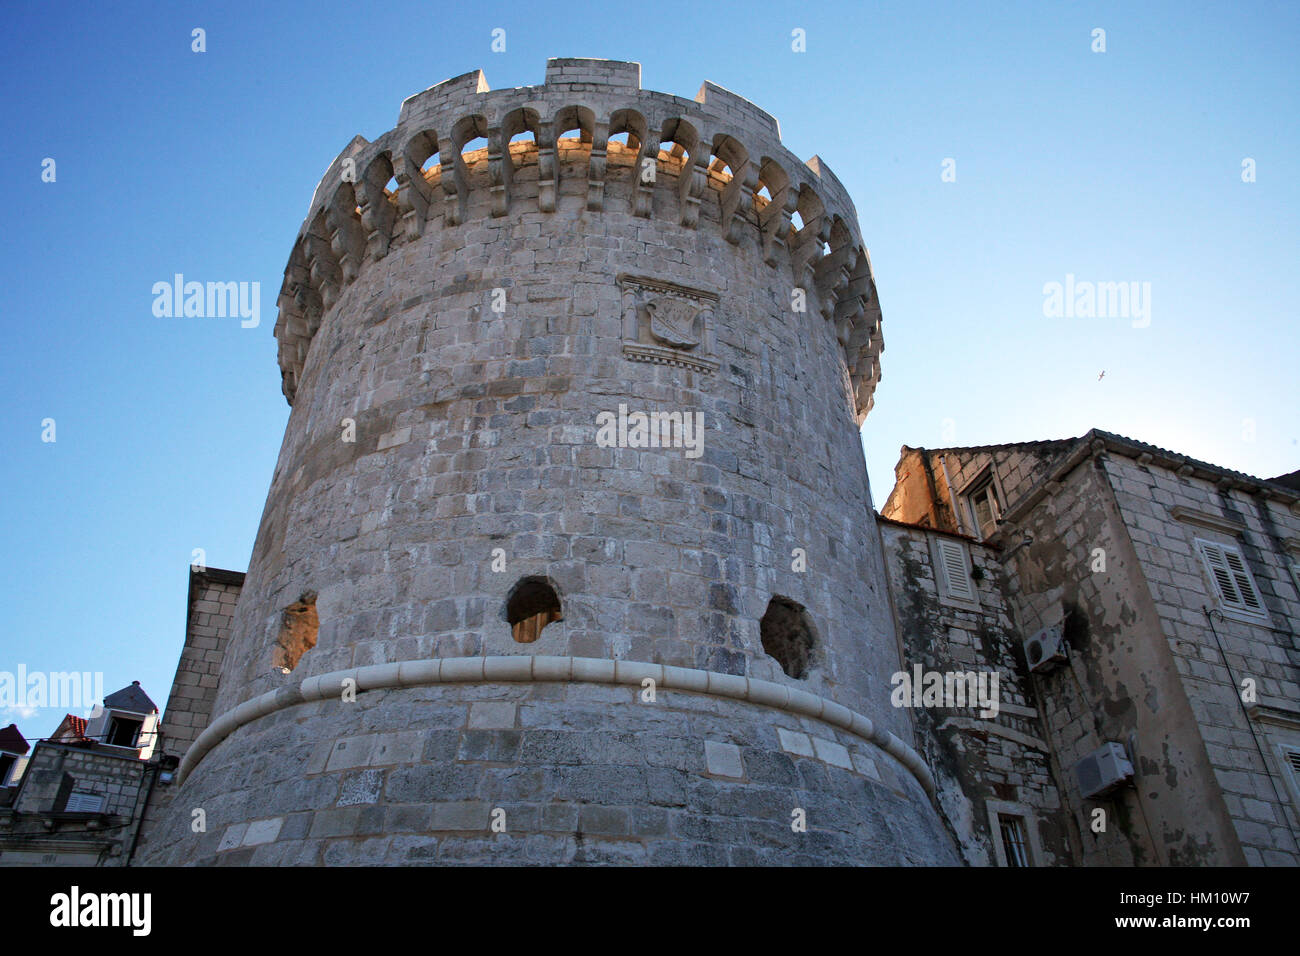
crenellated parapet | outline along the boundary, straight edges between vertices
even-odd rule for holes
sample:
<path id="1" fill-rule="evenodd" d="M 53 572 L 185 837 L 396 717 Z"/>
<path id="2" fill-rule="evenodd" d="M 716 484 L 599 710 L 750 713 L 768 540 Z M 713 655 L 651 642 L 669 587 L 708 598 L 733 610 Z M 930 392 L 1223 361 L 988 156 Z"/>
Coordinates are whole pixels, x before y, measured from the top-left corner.
<path id="1" fill-rule="evenodd" d="M 782 145 L 777 120 L 745 99 L 706 81 L 693 100 L 641 89 L 640 64 L 588 59 L 550 59 L 543 85 L 491 91 L 480 70 L 450 79 L 405 100 L 396 127 L 373 142 L 356 136 L 333 162 L 316 191 L 286 267 L 275 328 L 285 396 L 292 404 L 311 342 L 325 314 L 366 267 L 433 230 L 456 231 L 481 218 L 499 219 L 522 212 L 555 213 L 562 194 L 579 182 L 587 214 L 619 213 L 692 230 L 715 229 L 733 246 L 751 245 L 767 268 L 784 271 L 791 288 L 806 291 L 806 319 L 832 322 L 841 347 L 859 423 L 870 409 L 883 347 L 874 278 L 852 201 L 843 186 L 816 155 L 804 163 Z"/>

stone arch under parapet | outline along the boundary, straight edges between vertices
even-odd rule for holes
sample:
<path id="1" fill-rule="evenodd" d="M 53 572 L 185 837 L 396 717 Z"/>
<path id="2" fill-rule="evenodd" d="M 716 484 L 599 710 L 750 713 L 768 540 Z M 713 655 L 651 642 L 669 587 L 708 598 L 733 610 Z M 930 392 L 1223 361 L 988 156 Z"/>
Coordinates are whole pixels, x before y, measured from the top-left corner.
<path id="1" fill-rule="evenodd" d="M 609 135 L 611 139 L 622 134 L 627 134 L 628 140 L 627 145 L 629 149 L 640 150 L 645 142 L 647 135 L 648 125 L 646 120 L 642 114 L 635 110 L 629 109 L 615 110 L 611 115 L 609 123 Z"/>
<path id="2" fill-rule="evenodd" d="M 464 159 L 467 146 L 479 139 L 487 140 L 489 133 L 486 118 L 478 113 L 460 118 L 453 126 L 451 133 L 451 152 L 459 186 L 464 185 L 468 175 L 468 167 Z"/>
<path id="3" fill-rule="evenodd" d="M 557 141 L 565 138 L 565 134 L 576 129 L 579 133 L 579 141 L 588 146 L 592 143 L 595 125 L 595 116 L 594 111 L 587 107 L 579 105 L 571 105 L 562 108 L 556 112 L 552 122 L 555 137 Z"/>
<path id="4" fill-rule="evenodd" d="M 754 172 L 750 167 L 748 150 L 733 137 L 727 134 L 720 133 L 714 136 L 709 167 L 709 184 L 717 193 L 720 220 L 725 237 L 733 244 L 740 241 L 744 222 L 753 222 L 752 201 L 745 198 L 754 191 L 756 180 Z"/>
<path id="5" fill-rule="evenodd" d="M 569 105 L 557 111 L 552 121 L 552 135 L 557 157 L 554 177 L 558 186 L 559 181 L 564 178 L 559 161 L 565 151 L 578 144 L 588 152 L 586 162 L 581 163 L 581 172 L 576 170 L 571 174 L 576 178 L 586 181 L 590 173 L 590 155 L 595 129 L 595 114 L 590 108 L 578 105 Z M 578 130 L 579 135 L 576 139 L 565 134 Z M 570 155 L 569 161 L 573 162 L 576 157 Z"/>
<path id="6" fill-rule="evenodd" d="M 800 222 L 798 229 L 791 232 L 790 241 L 791 248 L 797 248 L 816 238 L 822 230 L 822 222 L 825 212 L 824 205 L 820 197 L 809 184 L 803 183 L 797 188 L 795 206 Z"/>
<path id="7" fill-rule="evenodd" d="M 305 261 L 310 283 L 320 296 L 323 311 L 330 308 L 341 292 L 342 274 L 341 265 L 331 246 L 330 236 L 332 231 L 327 222 L 327 207 L 322 207 L 313 218 L 304 236 Z"/>
<path id="8" fill-rule="evenodd" d="M 809 184 L 803 183 L 798 187 L 795 206 L 798 222 L 792 222 L 788 243 L 794 277 L 797 284 L 804 282 L 805 272 L 820 256 L 827 226 L 825 219 L 825 207 L 819 195 Z"/>
<path id="9" fill-rule="evenodd" d="M 607 178 L 614 180 L 624 175 L 623 170 L 628 169 L 633 187 L 630 191 L 629 200 L 631 210 L 635 215 L 648 216 L 651 212 L 653 183 L 646 183 L 641 172 L 648 166 L 651 172 L 657 167 L 658 139 L 651 134 L 648 123 L 644 115 L 634 109 L 618 109 L 611 114 L 608 129 L 611 147 L 616 141 L 617 136 L 626 135 L 626 150 L 607 148 Z"/>
<path id="10" fill-rule="evenodd" d="M 414 134 L 403 147 L 403 155 L 413 181 L 417 174 L 429 185 L 435 185 L 441 174 L 441 157 L 437 132 L 431 129 L 424 129 Z"/>
<path id="11" fill-rule="evenodd" d="M 729 134 L 720 133 L 715 136 L 712 144 L 709 168 L 711 174 L 716 173 L 722 188 L 734 180 L 742 176 L 748 163 L 748 152 L 742 144 Z"/>
<path id="12" fill-rule="evenodd" d="M 543 139 L 541 119 L 537 111 L 530 108 L 523 107 L 510 111 L 503 117 L 500 128 L 501 149 L 504 160 L 502 174 L 508 192 L 516 175 L 529 158 L 529 153 L 531 149 L 531 162 L 538 163 L 538 155 Z M 516 142 L 517 137 L 531 136 L 531 147 L 525 141 Z"/>
<path id="13" fill-rule="evenodd" d="M 763 156 L 758 164 L 758 178 L 754 198 L 754 205 L 763 245 L 764 258 L 770 264 L 775 263 L 777 250 L 786 245 L 790 231 L 789 215 L 787 211 L 790 189 L 790 177 L 782 166 L 769 156 Z"/>
<path id="14" fill-rule="evenodd" d="M 860 321 L 860 317 L 870 304 L 873 284 L 869 257 L 865 248 L 859 243 L 854 250 L 854 258 L 844 296 L 836 304 L 835 314 L 837 339 L 846 350 L 847 358 L 851 360 L 860 350 L 868 345 L 875 330 L 875 323 Z"/>
<path id="15" fill-rule="evenodd" d="M 682 118 L 671 118 L 664 121 L 660 131 L 660 143 L 659 162 L 676 175 L 680 175 L 688 162 L 693 162 L 699 147 L 700 135 L 692 124 Z"/>
<path id="16" fill-rule="evenodd" d="M 366 200 L 359 197 L 352 181 L 342 180 L 325 205 L 325 225 L 329 235 L 331 248 L 338 260 L 345 282 L 351 282 L 359 272 L 365 253 L 365 241 L 366 231 L 362 225 L 361 206 Z"/>
<path id="17" fill-rule="evenodd" d="M 381 257 L 386 253 L 399 212 L 399 188 L 391 152 L 386 150 L 376 155 L 369 164 L 362 176 L 359 214 L 368 236 L 373 237 L 371 252 L 376 257 Z"/>

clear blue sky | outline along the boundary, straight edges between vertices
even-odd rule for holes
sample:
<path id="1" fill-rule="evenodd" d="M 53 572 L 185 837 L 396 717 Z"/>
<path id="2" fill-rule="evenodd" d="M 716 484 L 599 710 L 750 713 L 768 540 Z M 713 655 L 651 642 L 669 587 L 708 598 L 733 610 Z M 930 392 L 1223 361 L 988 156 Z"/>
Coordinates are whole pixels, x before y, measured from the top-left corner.
<path id="1" fill-rule="evenodd" d="M 403 97 L 480 66 L 494 88 L 541 83 L 547 56 L 588 56 L 641 61 L 644 86 L 692 98 L 705 78 L 746 96 L 779 118 L 786 146 L 803 158 L 820 153 L 854 196 L 878 280 L 887 346 L 877 404 L 863 431 L 876 504 L 885 500 L 900 445 L 980 444 L 1079 435 L 1094 425 L 1264 477 L 1300 468 L 1296 311 L 1300 153 L 1297 83 L 1300 8 L 1292 4 L 895 3 L 563 3 L 210 4 L 7 4 L 0 41 L 5 147 L 0 159 L 11 215 L 4 245 L 0 409 L 0 670 L 103 670 L 109 691 L 137 679 L 163 707 L 183 638 L 188 561 L 201 546 L 211 566 L 245 570 L 286 420 L 271 332 L 282 269 L 318 178 L 354 133 L 373 138 L 394 126 Z M 151 286 L 180 272 L 193 279 L 261 282 L 262 325 L 244 330 L 237 319 L 155 319 Z M 1043 286 L 1070 273 L 1081 280 L 1150 282 L 1151 325 L 1141 330 L 1124 318 L 1044 318 Z M 62 713 L 50 711 L 13 718 L 30 738 L 50 734 Z M 207 53 L 190 52 L 193 27 L 207 30 Z M 489 51 L 494 27 L 507 30 L 507 52 Z M 41 443 L 42 419 L 56 419 L 57 442 Z M 790 51 L 792 29 L 806 30 L 807 53 Z M 1106 29 L 1107 53 L 1091 52 L 1093 28 Z M 1243 158 L 1257 161 L 1257 183 L 1241 182 Z M 43 158 L 57 160 L 57 182 L 41 182 Z M 956 182 L 941 182 L 943 159 L 956 160 Z"/>

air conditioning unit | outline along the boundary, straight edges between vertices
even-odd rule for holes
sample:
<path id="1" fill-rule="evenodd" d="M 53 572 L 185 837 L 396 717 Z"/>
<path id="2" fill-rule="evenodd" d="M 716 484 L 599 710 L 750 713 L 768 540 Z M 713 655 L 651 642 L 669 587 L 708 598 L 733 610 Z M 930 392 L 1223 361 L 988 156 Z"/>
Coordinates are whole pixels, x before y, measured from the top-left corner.
<path id="1" fill-rule="evenodd" d="M 1079 761 L 1074 767 L 1074 776 L 1081 794 L 1086 800 L 1099 797 L 1130 781 L 1135 773 L 1123 744 L 1116 742 L 1109 742 Z"/>
<path id="2" fill-rule="evenodd" d="M 1048 670 L 1067 659 L 1065 638 L 1060 627 L 1048 627 L 1040 630 L 1024 642 L 1024 650 L 1030 670 L 1035 672 Z"/>

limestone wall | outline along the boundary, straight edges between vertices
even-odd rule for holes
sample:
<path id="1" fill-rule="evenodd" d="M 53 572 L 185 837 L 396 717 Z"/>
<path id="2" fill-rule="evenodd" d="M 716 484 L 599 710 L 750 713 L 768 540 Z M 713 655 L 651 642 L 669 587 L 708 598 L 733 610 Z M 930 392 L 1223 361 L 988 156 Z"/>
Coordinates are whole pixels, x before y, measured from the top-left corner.
<path id="1" fill-rule="evenodd" d="M 162 752 L 181 757 L 211 720 L 217 685 L 236 604 L 242 586 L 243 574 L 210 568 L 204 571 L 192 570 L 188 604 L 186 638 L 162 720 Z"/>

